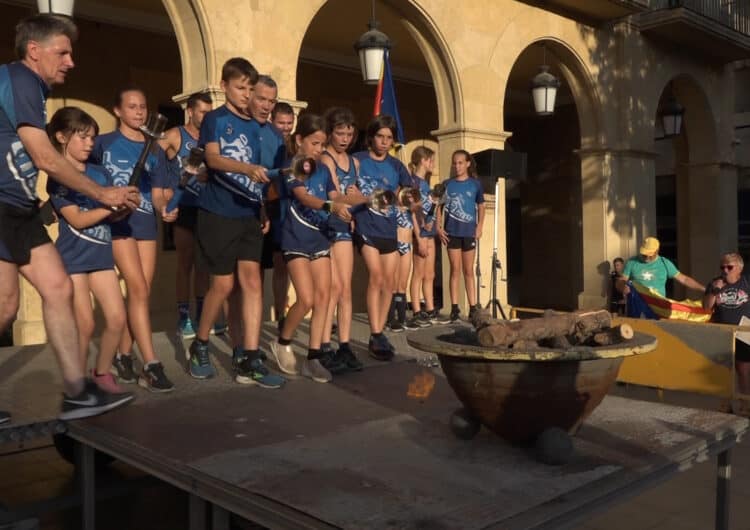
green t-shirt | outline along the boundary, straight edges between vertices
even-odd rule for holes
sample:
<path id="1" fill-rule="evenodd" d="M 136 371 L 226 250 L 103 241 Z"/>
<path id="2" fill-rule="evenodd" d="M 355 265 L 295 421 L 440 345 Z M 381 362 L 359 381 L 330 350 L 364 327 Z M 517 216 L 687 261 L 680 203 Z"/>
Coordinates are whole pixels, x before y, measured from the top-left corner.
<path id="1" fill-rule="evenodd" d="M 641 260 L 640 256 L 634 256 L 627 261 L 624 268 L 623 276 L 646 287 L 654 289 L 662 295 L 666 297 L 666 293 L 665 288 L 667 279 L 673 278 L 680 273 L 674 264 L 668 259 L 661 256 L 651 262 L 645 262 Z"/>

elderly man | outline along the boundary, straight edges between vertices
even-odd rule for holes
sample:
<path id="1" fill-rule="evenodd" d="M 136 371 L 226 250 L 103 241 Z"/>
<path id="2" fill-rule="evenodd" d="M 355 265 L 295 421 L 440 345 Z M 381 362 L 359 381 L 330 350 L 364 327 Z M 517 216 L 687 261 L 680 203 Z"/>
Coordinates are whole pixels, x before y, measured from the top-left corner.
<path id="1" fill-rule="evenodd" d="M 618 289 L 625 295 L 630 294 L 630 289 L 626 282 L 630 280 L 648 288 L 652 288 L 666 298 L 666 279 L 673 279 L 691 289 L 703 291 L 704 286 L 691 277 L 680 272 L 672 261 L 659 255 L 660 241 L 654 237 L 647 237 L 639 249 L 639 255 L 630 258 L 626 263 L 621 277 L 618 283 Z"/>
<path id="2" fill-rule="evenodd" d="M 720 275 L 706 286 L 703 304 L 704 309 L 713 309 L 712 322 L 738 325 L 743 317 L 750 317 L 750 283 L 743 273 L 744 263 L 742 257 L 736 252 L 724 253 L 719 260 Z M 735 363 L 739 386 L 742 393 L 750 393 L 750 345 L 738 340 L 735 344 Z"/>
<path id="3" fill-rule="evenodd" d="M 73 68 L 72 43 L 77 36 L 77 29 L 70 18 L 51 15 L 37 15 L 21 21 L 16 28 L 15 47 L 20 61 L 0 66 L 0 152 L 2 159 L 0 166 L 0 330 L 5 330 L 15 317 L 19 302 L 19 272 L 37 289 L 41 297 L 46 333 L 58 360 L 62 373 L 64 394 L 60 419 L 73 419 L 99 414 L 132 400 L 132 394 L 107 394 L 86 378 L 79 357 L 78 336 L 72 305 L 72 285 L 56 249 L 48 237 L 39 213 L 36 185 L 39 169 L 44 171 L 63 185 L 80 192 L 109 207 L 135 207 L 139 200 L 137 189 L 129 187 L 103 188 L 78 171 L 52 146 L 45 131 L 46 122 L 45 101 L 51 86 L 63 83 L 69 70 Z M 9 413 L 0 413 L 0 423 L 11 420 Z"/>

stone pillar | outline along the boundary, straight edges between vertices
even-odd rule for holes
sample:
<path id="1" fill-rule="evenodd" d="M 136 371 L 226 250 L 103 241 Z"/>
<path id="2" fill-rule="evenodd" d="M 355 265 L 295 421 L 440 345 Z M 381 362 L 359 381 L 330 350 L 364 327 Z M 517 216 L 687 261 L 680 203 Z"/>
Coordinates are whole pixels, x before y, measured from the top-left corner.
<path id="1" fill-rule="evenodd" d="M 479 256 L 483 287 L 478 291 L 478 301 L 484 305 L 489 301 L 491 294 L 491 260 L 493 248 L 493 230 L 495 226 L 498 233 L 498 259 L 505 266 L 507 256 L 505 210 L 505 179 L 501 179 L 499 202 L 499 218 L 496 224 L 494 215 L 495 203 L 494 190 L 486 190 L 485 197 L 485 217 L 482 236 L 479 242 L 480 251 Z M 451 157 L 453 152 L 458 149 L 464 149 L 472 153 L 491 148 L 503 149 L 506 140 L 512 135 L 508 132 L 454 127 L 441 129 L 431 132 L 438 139 L 438 165 L 444 180 L 450 177 Z M 450 273 L 447 251 L 441 244 L 443 299 L 444 307 L 450 308 L 449 283 Z M 501 276 L 498 272 L 497 296 L 502 306 L 507 307 L 507 284 L 500 280 Z M 468 314 L 468 305 L 462 281 L 460 284 L 459 305 L 464 316 Z"/>
<path id="2" fill-rule="evenodd" d="M 583 288 L 578 301 L 579 308 L 600 308 L 606 306 L 609 277 L 609 265 L 614 258 L 620 256 L 626 259 L 636 254 L 639 245 L 643 238 L 656 233 L 656 215 L 654 153 L 646 151 L 603 149 L 588 149 L 579 151 L 581 162 L 582 188 Z"/>

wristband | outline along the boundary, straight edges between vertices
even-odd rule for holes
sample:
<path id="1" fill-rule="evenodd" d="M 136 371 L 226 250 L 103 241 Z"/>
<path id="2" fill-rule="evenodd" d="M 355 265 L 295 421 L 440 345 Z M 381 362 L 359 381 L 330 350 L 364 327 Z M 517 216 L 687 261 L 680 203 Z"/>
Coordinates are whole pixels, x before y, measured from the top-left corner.
<path id="1" fill-rule="evenodd" d="M 325 201 L 323 204 L 322 210 L 326 212 L 330 213 L 332 209 L 332 202 L 330 201 Z"/>

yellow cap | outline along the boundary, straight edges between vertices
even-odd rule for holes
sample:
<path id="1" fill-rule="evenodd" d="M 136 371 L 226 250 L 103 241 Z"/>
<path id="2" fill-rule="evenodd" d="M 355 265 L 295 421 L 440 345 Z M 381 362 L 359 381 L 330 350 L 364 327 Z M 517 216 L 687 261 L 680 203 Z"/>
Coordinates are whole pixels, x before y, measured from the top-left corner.
<path id="1" fill-rule="evenodd" d="M 640 248 L 640 254 L 646 256 L 652 256 L 654 255 L 659 251 L 660 243 L 658 239 L 654 237 L 647 237 L 643 242 Z"/>

